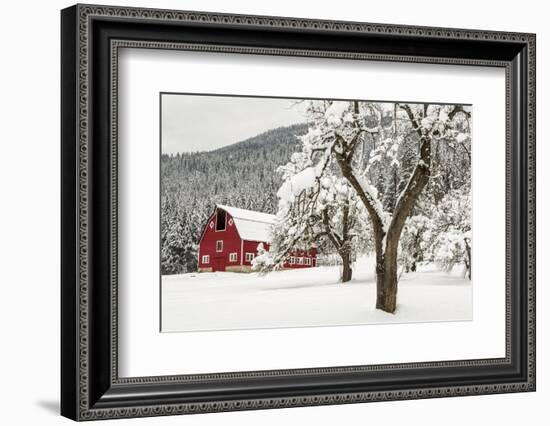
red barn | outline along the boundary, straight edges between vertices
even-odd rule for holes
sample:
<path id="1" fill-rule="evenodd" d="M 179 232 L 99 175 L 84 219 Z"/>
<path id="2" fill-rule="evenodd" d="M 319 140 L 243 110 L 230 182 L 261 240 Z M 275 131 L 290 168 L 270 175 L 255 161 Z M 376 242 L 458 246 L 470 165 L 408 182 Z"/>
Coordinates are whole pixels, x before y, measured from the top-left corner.
<path id="1" fill-rule="evenodd" d="M 218 204 L 206 223 L 199 242 L 198 261 L 198 272 L 228 271 L 241 272 L 249 272 L 251 268 L 251 262 L 257 255 L 258 244 L 263 243 L 264 249 L 269 250 L 271 229 L 276 220 L 274 215 L 227 206 Z M 316 248 L 305 251 L 293 252 L 284 265 L 285 268 L 307 268 L 316 266 Z"/>

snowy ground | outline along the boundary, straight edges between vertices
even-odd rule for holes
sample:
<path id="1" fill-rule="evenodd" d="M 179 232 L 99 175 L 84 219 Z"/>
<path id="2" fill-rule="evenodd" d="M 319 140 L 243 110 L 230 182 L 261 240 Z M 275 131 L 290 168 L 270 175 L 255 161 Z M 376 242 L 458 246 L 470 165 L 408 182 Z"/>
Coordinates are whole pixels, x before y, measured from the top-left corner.
<path id="1" fill-rule="evenodd" d="M 449 274 L 427 267 L 415 273 L 403 274 L 400 279 L 398 297 L 398 307 L 395 314 L 389 314 L 375 309 L 375 285 L 373 259 L 362 259 L 355 264 L 353 281 L 343 284 L 338 282 L 339 266 L 326 266 L 308 269 L 278 271 L 265 275 L 224 272 L 162 276 L 162 331 L 184 331 L 292 327 L 437 321 L 447 321 L 472 320 L 472 283 L 458 274 Z"/>

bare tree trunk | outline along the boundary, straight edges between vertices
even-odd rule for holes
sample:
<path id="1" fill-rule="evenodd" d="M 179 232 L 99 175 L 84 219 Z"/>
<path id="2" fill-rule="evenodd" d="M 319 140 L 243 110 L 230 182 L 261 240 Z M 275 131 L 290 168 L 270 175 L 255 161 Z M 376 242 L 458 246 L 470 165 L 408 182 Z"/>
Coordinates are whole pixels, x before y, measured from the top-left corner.
<path id="1" fill-rule="evenodd" d="M 394 313 L 396 309 L 397 301 L 398 278 L 397 273 L 397 260 L 396 256 L 384 256 L 383 271 L 377 271 L 377 293 L 376 308 L 389 313 Z"/>
<path id="2" fill-rule="evenodd" d="M 386 243 L 385 252 L 383 258 L 381 270 L 377 270 L 377 295 L 376 308 L 390 313 L 394 313 L 396 309 L 397 303 L 398 277 L 397 252 L 401 230 L 397 230 L 390 228 L 386 236 Z"/>
<path id="3" fill-rule="evenodd" d="M 472 267 L 471 262 L 471 248 L 469 242 L 467 238 L 465 238 L 465 245 L 466 249 L 467 257 L 466 265 L 468 273 L 468 279 L 471 280 L 471 271 Z"/>
<path id="4" fill-rule="evenodd" d="M 350 254 L 348 253 L 341 253 L 342 260 L 343 264 L 342 281 L 344 283 L 350 281 L 352 278 L 352 272 Z"/>
<path id="5" fill-rule="evenodd" d="M 322 218 L 325 229 L 324 235 L 326 235 L 335 248 L 342 260 L 343 267 L 342 278 L 343 283 L 350 281 L 352 277 L 351 258 L 351 253 L 349 229 L 350 225 L 349 223 L 350 219 L 349 214 L 349 204 L 346 204 L 343 209 L 343 229 L 341 237 L 332 232 L 329 223 L 329 214 L 327 209 L 323 210 L 322 214 Z"/>

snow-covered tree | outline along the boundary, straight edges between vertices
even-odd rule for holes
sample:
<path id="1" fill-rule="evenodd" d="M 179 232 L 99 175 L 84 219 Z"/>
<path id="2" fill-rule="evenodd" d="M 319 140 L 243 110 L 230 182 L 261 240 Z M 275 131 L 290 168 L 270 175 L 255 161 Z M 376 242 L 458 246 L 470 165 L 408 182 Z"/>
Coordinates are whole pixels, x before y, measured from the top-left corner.
<path id="1" fill-rule="evenodd" d="M 257 247 L 257 256 L 252 260 L 251 264 L 253 270 L 262 272 L 271 270 L 274 266 L 274 262 L 273 257 L 270 251 L 266 250 L 263 243 L 259 243 Z"/>
<path id="2" fill-rule="evenodd" d="M 465 273 L 471 280 L 471 270 L 472 266 L 471 257 L 472 238 L 471 233 L 471 197 L 469 185 L 456 190 L 450 191 L 438 204 L 434 210 L 431 232 L 433 240 L 432 248 L 433 260 L 443 269 L 449 271 L 456 265 L 463 264 Z"/>
<path id="3" fill-rule="evenodd" d="M 341 257 L 342 267 L 342 282 L 346 282 L 352 279 L 352 262 L 359 252 L 364 251 L 370 242 L 369 224 L 362 204 L 349 184 L 345 179 L 331 175 L 321 178 L 321 200 L 322 206 L 320 214 L 312 218 L 316 221 L 311 221 L 312 233 L 316 241 L 322 242 L 326 239 L 332 248 Z"/>
<path id="4" fill-rule="evenodd" d="M 457 140 L 460 133 L 454 120 L 458 114 L 469 116 L 469 112 L 459 105 L 399 104 L 387 104 L 352 101 L 312 101 L 309 110 L 314 124 L 303 138 L 302 152 L 312 164 L 301 172 L 300 192 L 312 187 L 334 163 L 338 166 L 342 175 L 354 190 L 368 212 L 371 222 L 376 255 L 377 295 L 376 307 L 388 312 L 395 312 L 397 293 L 397 261 L 400 238 L 406 220 L 411 213 L 416 202 L 429 180 L 432 164 L 432 145 L 439 141 Z M 406 181 L 397 187 L 403 187 L 394 202 L 385 207 L 378 190 L 384 185 L 385 171 L 394 166 L 399 167 L 399 152 L 405 141 L 416 143 L 416 158 L 411 172 Z"/>
<path id="5" fill-rule="evenodd" d="M 364 229 L 367 225 L 362 206 L 346 179 L 333 173 L 340 172 L 336 169 L 332 170 L 322 165 L 316 165 L 317 169 L 312 168 L 312 158 L 303 152 L 294 153 L 290 162 L 279 168 L 283 182 L 277 194 L 279 199 L 277 222 L 272 231 L 272 241 L 269 255 L 264 255 L 255 267 L 256 270 L 267 270 L 281 267 L 295 250 L 307 250 L 314 245 L 324 251 L 335 252 L 340 256 L 342 265 L 342 283 L 352 279 L 352 262 L 359 246 L 365 244 L 364 239 L 367 234 Z"/>
<path id="6" fill-rule="evenodd" d="M 418 214 L 409 217 L 406 222 L 402 232 L 398 261 L 402 264 L 404 272 L 415 272 L 417 269 L 417 264 L 425 260 L 425 252 L 429 250 L 431 233 L 430 232 L 430 219 L 422 214 Z"/>

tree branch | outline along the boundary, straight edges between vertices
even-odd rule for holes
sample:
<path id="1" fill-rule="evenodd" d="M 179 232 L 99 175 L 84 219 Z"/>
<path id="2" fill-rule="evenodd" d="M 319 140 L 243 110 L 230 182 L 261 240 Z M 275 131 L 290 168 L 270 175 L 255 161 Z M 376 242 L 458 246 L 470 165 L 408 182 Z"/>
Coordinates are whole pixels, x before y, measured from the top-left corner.
<path id="1" fill-rule="evenodd" d="M 324 208 L 323 213 L 323 226 L 324 224 L 326 234 L 329 239 L 333 244 L 338 251 L 340 251 L 340 250 L 343 245 L 343 239 L 336 234 L 335 234 L 330 225 L 329 221 L 330 219 L 328 215 L 328 210 Z"/>
<path id="2" fill-rule="evenodd" d="M 412 125 L 414 130 L 415 130 L 420 137 L 422 137 L 422 131 L 417 119 L 414 116 L 414 114 L 412 110 L 408 104 L 399 104 L 400 108 L 404 110 L 407 114 Z"/>
<path id="3" fill-rule="evenodd" d="M 372 224 L 377 255 L 382 255 L 383 249 L 382 242 L 386 232 L 384 228 L 384 222 L 377 209 L 374 204 L 374 200 L 371 200 L 370 195 L 367 195 L 361 184 L 355 175 L 351 165 L 351 160 L 343 155 L 335 151 L 335 156 L 343 176 L 344 176 L 356 192 L 367 210 L 371 219 Z"/>
<path id="4" fill-rule="evenodd" d="M 411 212 L 418 197 L 427 183 L 430 177 L 431 151 L 431 140 L 429 136 L 423 136 L 421 139 L 421 151 L 420 159 L 415 168 L 406 186 L 397 201 L 391 223 L 388 230 L 387 241 L 387 249 L 392 250 L 397 250 L 397 243 L 406 219 Z"/>

